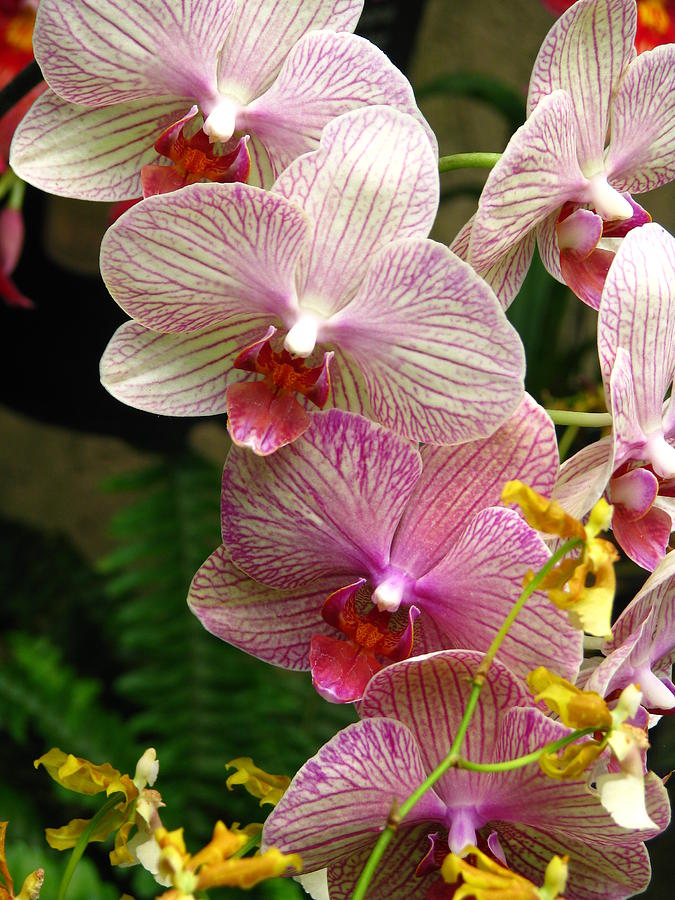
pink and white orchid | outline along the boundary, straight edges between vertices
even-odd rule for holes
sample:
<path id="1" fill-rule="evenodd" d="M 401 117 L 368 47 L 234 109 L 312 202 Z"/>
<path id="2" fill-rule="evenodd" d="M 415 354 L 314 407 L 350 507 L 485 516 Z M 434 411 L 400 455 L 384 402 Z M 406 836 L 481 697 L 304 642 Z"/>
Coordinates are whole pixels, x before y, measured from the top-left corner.
<path id="1" fill-rule="evenodd" d="M 146 195 L 169 190 L 205 178 L 217 181 L 247 180 L 249 166 L 251 183 L 268 186 L 294 158 L 317 147 L 322 128 L 336 116 L 360 106 L 387 103 L 420 118 L 409 82 L 374 45 L 352 33 L 363 8 L 363 0 L 303 0 L 302 4 L 273 0 L 187 0 L 179 4 L 157 0 L 41 0 L 35 30 L 35 56 L 51 89 L 36 102 L 19 128 L 13 143 L 11 165 L 22 178 L 48 192 L 96 200 L 121 200 L 141 195 L 141 171 Z"/>
<path id="2" fill-rule="evenodd" d="M 441 444 L 464 441 L 493 433 L 522 399 L 523 347 L 489 287 L 463 262 L 442 245 L 426 239 L 437 210 L 439 183 L 436 158 L 425 131 L 413 118 L 388 107 L 370 107 L 345 114 L 325 127 L 319 149 L 296 160 L 274 183 L 271 193 L 249 185 L 193 185 L 173 194 L 152 197 L 127 212 L 108 231 L 101 249 L 101 272 L 113 296 L 135 321 L 123 325 L 114 336 L 101 362 L 102 383 L 117 398 L 133 406 L 167 415 L 228 414 L 228 426 L 234 441 L 265 455 L 299 436 L 309 425 L 306 402 L 322 408 L 326 403 L 360 412 L 415 440 Z"/>
<path id="3" fill-rule="evenodd" d="M 654 826 L 641 832 L 617 826 L 584 779 L 561 781 L 549 779 L 536 764 L 507 771 L 487 773 L 449 769 L 401 821 L 367 893 L 372 900 L 400 897 L 422 900 L 438 878 L 438 867 L 449 851 L 459 854 L 471 844 L 538 884 L 552 855 L 570 855 L 566 896 L 579 900 L 618 900 L 640 892 L 649 883 L 650 867 L 643 840 L 664 830 L 669 818 L 668 796 L 660 779 L 651 773 L 645 781 L 647 807 Z M 348 900 L 375 841 L 396 803 L 405 800 L 447 755 L 466 706 L 481 654 L 458 649 L 400 662 L 374 675 L 358 708 L 361 721 L 342 730 L 302 767 L 264 825 L 262 845 L 300 853 L 307 873 L 327 866 L 331 900 Z M 475 762 L 494 763 L 525 755 L 569 733 L 568 729 L 531 706 L 531 699 L 506 667 L 496 662 L 491 670 L 463 744 L 462 756 Z"/>
<path id="4" fill-rule="evenodd" d="M 532 235 L 536 232 L 540 253 L 550 274 L 567 283 L 583 301 L 597 309 L 602 287 L 618 238 L 650 219 L 629 194 L 649 191 L 675 178 L 675 44 L 664 45 L 636 57 L 634 43 L 637 19 L 635 0 L 579 0 L 554 24 L 540 50 L 530 79 L 527 122 L 515 133 L 487 181 L 471 229 L 468 259 L 481 275 L 515 255 L 519 278 L 524 276 L 531 257 Z"/>
<path id="5" fill-rule="evenodd" d="M 261 659 L 291 669 L 311 669 L 315 687 L 325 697 L 338 703 L 358 699 L 372 674 L 392 661 L 448 646 L 486 649 L 521 591 L 526 570 L 540 568 L 549 554 L 541 540 L 516 511 L 497 506 L 504 483 L 512 477 L 524 478 L 549 493 L 558 467 L 553 427 L 542 409 L 527 397 L 512 418 L 490 438 L 453 447 L 424 447 L 421 452 L 405 440 L 359 416 L 336 410 L 315 414 L 304 436 L 265 460 L 234 446 L 224 469 L 222 503 L 223 546 L 210 557 L 195 576 L 189 595 L 190 607 L 209 631 Z M 580 661 L 580 636 L 543 595 L 536 595 L 527 604 L 504 641 L 501 658 L 521 677 L 542 658 L 575 677 Z"/>
<path id="6" fill-rule="evenodd" d="M 605 658 L 592 657 L 593 666 L 583 671 L 584 689 L 595 691 L 604 697 L 611 697 L 631 684 L 638 684 L 642 695 L 642 704 L 651 715 L 653 725 L 661 713 L 675 711 L 675 687 L 672 681 L 672 667 L 675 660 L 675 553 L 671 552 L 659 565 L 613 626 L 611 639 L 600 646 Z"/>
<path id="7" fill-rule="evenodd" d="M 675 376 L 675 239 L 657 224 L 649 224 L 630 232 L 624 239 L 606 278 L 598 320 L 598 348 L 607 405 L 613 416 L 612 435 L 583 449 L 563 466 L 554 495 L 574 516 L 583 516 L 604 491 L 613 507 L 612 529 L 615 537 L 630 559 L 652 571 L 666 553 L 675 515 L 675 409 L 671 400 L 663 402 Z"/>

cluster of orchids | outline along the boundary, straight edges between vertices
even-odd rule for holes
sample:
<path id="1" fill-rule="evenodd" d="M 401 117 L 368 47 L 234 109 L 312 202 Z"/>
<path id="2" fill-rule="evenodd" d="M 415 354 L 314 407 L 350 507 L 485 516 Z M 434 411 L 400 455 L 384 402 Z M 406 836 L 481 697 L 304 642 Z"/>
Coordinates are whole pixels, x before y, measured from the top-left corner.
<path id="1" fill-rule="evenodd" d="M 288 783 L 239 760 L 241 781 L 274 807 L 265 823 L 246 832 L 219 823 L 209 846 L 191 858 L 180 833 L 161 828 L 151 751 L 134 779 L 55 750 L 36 762 L 67 787 L 109 796 L 102 821 L 53 832 L 49 843 L 62 847 L 117 831 L 113 862 L 141 862 L 170 888 L 162 897 L 187 900 L 220 883 L 246 886 L 271 875 L 296 875 L 316 898 L 585 900 L 628 897 L 645 890 L 651 875 L 644 841 L 666 829 L 670 809 L 663 780 L 647 768 L 648 730 L 675 707 L 675 552 L 667 552 L 675 520 L 675 407 L 667 397 L 675 374 L 675 240 L 634 198 L 675 179 L 675 44 L 636 49 L 637 0 L 579 0 L 561 15 L 545 39 L 531 73 L 526 120 L 493 164 L 476 212 L 449 247 L 428 238 L 439 204 L 439 148 L 406 79 L 375 46 L 354 34 L 362 0 L 40 0 L 33 48 L 47 85 L 15 132 L 9 163 L 18 177 L 48 192 L 98 201 L 135 201 L 106 233 L 101 250 L 102 279 L 130 319 L 114 334 L 101 360 L 101 382 L 118 400 L 151 413 L 175 416 L 226 415 L 232 446 L 223 469 L 222 543 L 194 576 L 187 603 L 208 631 L 269 664 L 311 672 L 313 686 L 330 703 L 356 703 L 359 720 L 336 735 Z M 537 244 L 545 268 L 598 314 L 598 351 L 607 412 L 574 419 L 610 429 L 560 466 L 554 421 L 525 391 L 522 342 L 505 315 L 526 274 Z M 622 614 L 612 621 L 617 546 L 650 576 Z"/>

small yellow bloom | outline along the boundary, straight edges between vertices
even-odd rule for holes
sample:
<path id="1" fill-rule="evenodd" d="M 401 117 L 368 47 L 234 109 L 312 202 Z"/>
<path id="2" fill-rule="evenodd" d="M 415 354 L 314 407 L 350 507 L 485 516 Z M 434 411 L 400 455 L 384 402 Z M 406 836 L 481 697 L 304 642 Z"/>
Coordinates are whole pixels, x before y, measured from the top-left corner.
<path id="1" fill-rule="evenodd" d="M 101 819 L 89 838 L 89 842 L 102 842 L 115 832 L 114 848 L 110 853 L 111 865 L 128 866 L 141 862 L 154 874 L 152 866 L 148 866 L 138 854 L 152 838 L 155 829 L 161 825 L 157 809 L 164 805 L 158 792 L 149 788 L 157 778 L 158 764 L 154 749 L 148 749 L 138 762 L 134 778 L 115 769 L 108 763 L 98 765 L 54 748 L 34 762 L 35 769 L 42 765 L 53 779 L 67 789 L 86 795 L 123 793 L 124 798 Z M 52 848 L 62 850 L 73 848 L 89 824 L 90 819 L 75 819 L 60 828 L 48 828 L 45 832 L 47 841 Z"/>
<path id="2" fill-rule="evenodd" d="M 469 845 L 465 850 L 467 856 L 462 858 L 452 853 L 445 858 L 441 870 L 442 876 L 447 883 L 456 884 L 461 877 L 462 883 L 453 894 L 453 900 L 463 900 L 468 897 L 477 900 L 565 900 L 559 893 L 565 889 L 568 857 L 553 857 L 547 867 L 544 886 L 538 889 L 533 883 L 509 869 L 502 866 L 475 847 Z M 475 858 L 475 864 L 468 862 L 469 858 Z"/>
<path id="3" fill-rule="evenodd" d="M 260 806 L 267 804 L 276 805 L 287 789 L 291 780 L 288 776 L 280 775 L 272 775 L 257 767 L 249 757 L 243 757 L 232 760 L 227 764 L 227 768 L 234 768 L 238 770 L 227 778 L 226 785 L 230 791 L 234 785 L 241 785 L 253 796 L 260 799 Z"/>
<path id="4" fill-rule="evenodd" d="M 611 631 L 611 614 L 616 585 L 614 566 L 619 557 L 613 543 L 597 537 L 600 532 L 609 528 L 613 509 L 603 498 L 592 509 L 586 526 L 571 516 L 555 501 L 548 500 L 517 480 L 506 483 L 502 493 L 502 502 L 519 504 L 528 524 L 539 531 L 566 539 L 578 538 L 584 541 L 579 557 L 568 557 L 556 565 L 541 582 L 541 587 L 548 591 L 550 600 L 559 608 L 566 610 L 572 626 L 596 636 L 607 637 Z M 533 574 L 528 572 L 527 579 L 531 580 Z"/>
<path id="5" fill-rule="evenodd" d="M 0 878 L 4 884 L 0 884 L 0 900 L 38 900 L 44 879 L 44 869 L 38 868 L 27 876 L 18 895 L 14 894 L 13 880 L 8 870 L 5 849 L 5 841 L 8 822 L 0 822 Z"/>
<path id="6" fill-rule="evenodd" d="M 549 777 L 560 780 L 580 779 L 585 771 L 596 761 L 605 748 L 604 743 L 593 740 L 588 740 L 581 743 L 569 745 L 558 753 L 543 754 L 539 759 L 539 764 L 543 772 Z"/>
<path id="7" fill-rule="evenodd" d="M 264 880 L 285 874 L 291 867 L 297 872 L 301 872 L 301 859 L 295 854 L 286 856 L 275 848 L 251 857 L 233 857 L 248 841 L 247 829 L 228 829 L 221 821 L 215 825 L 212 839 L 203 849 L 193 856 L 186 851 L 182 828 L 169 833 L 164 827 L 157 830 L 155 837 L 161 850 L 159 868 L 160 875 L 173 887 L 157 900 L 192 900 L 196 892 L 222 886 L 249 888 Z"/>
<path id="8" fill-rule="evenodd" d="M 540 667 L 528 674 L 527 681 L 536 701 L 546 703 L 549 708 L 558 714 L 565 725 L 574 729 L 594 728 L 605 732 L 612 727 L 612 716 L 605 700 L 595 692 L 582 690 L 563 678 L 549 671 L 544 667 Z"/>

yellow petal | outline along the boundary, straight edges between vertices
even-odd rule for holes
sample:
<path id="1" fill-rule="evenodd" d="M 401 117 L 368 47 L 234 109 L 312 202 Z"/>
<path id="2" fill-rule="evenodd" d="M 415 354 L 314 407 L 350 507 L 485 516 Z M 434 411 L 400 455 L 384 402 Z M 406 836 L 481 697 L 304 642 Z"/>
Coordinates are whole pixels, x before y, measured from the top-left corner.
<path id="1" fill-rule="evenodd" d="M 559 715 L 564 724 L 571 728 L 578 729 L 593 727 L 599 730 L 611 729 L 613 719 L 607 704 L 600 695 L 592 691 L 583 691 L 574 685 L 544 668 L 540 667 L 527 675 L 527 680 L 536 701 L 545 703 L 548 707 Z"/>
<path id="2" fill-rule="evenodd" d="M 63 850 L 74 847 L 85 828 L 89 825 L 90 819 L 75 819 L 60 828 L 48 828 L 44 830 L 48 844 L 54 849 Z M 105 841 L 113 831 L 117 830 L 125 819 L 124 808 L 117 807 L 109 811 L 99 822 L 89 838 L 89 843 Z"/>
<path id="3" fill-rule="evenodd" d="M 588 538 L 595 538 L 599 532 L 609 530 L 611 523 L 613 511 L 613 507 L 602 497 L 592 509 L 586 525 L 586 530 Z"/>
<path id="4" fill-rule="evenodd" d="M 88 795 L 94 795 L 104 791 L 109 795 L 118 791 L 124 793 L 128 802 L 139 794 L 129 775 L 122 775 L 108 763 L 98 765 L 64 752 L 57 748 L 54 748 L 33 762 L 36 769 L 42 764 L 52 779 L 64 787 L 77 793 Z"/>
<path id="5" fill-rule="evenodd" d="M 463 883 L 453 892 L 453 900 L 463 900 L 463 898 L 475 898 L 475 900 L 539 900 L 539 892 L 531 882 L 509 869 L 503 867 L 473 846 L 469 846 L 464 849 L 468 856 L 462 858 L 450 853 L 445 859 L 441 868 L 441 875 L 448 884 L 455 884 L 461 876 Z"/>
<path id="6" fill-rule="evenodd" d="M 227 859 L 247 843 L 248 837 L 242 832 L 236 833 L 228 829 L 220 820 L 216 823 L 211 841 L 191 859 L 190 868 L 194 870 L 199 866 L 212 865 Z"/>
<path id="7" fill-rule="evenodd" d="M 501 497 L 503 503 L 508 504 L 516 503 L 521 509 L 525 519 L 531 527 L 546 534 L 557 535 L 564 538 L 571 538 L 575 537 L 586 540 L 586 532 L 582 523 L 572 517 L 556 502 L 542 496 L 520 481 L 510 481 L 504 486 Z"/>
<path id="8" fill-rule="evenodd" d="M 551 753 L 542 755 L 539 760 L 539 764 L 543 772 L 549 777 L 556 779 L 578 779 L 588 767 L 594 763 L 605 748 L 602 743 L 594 741 L 587 741 L 581 744 L 573 744 L 566 747 L 559 754 Z"/>
<path id="9" fill-rule="evenodd" d="M 6 833 L 8 825 L 7 820 L 0 823 L 0 874 L 8 890 L 4 893 L 11 899 L 13 892 L 13 882 L 7 866 L 5 848 Z M 3 895 L 0 893 L 0 900 L 3 900 Z"/>
<path id="10" fill-rule="evenodd" d="M 267 803 L 273 805 L 277 804 L 290 784 L 290 777 L 282 775 L 272 775 L 257 767 L 249 757 L 233 759 L 227 764 L 227 768 L 235 768 L 237 771 L 228 777 L 226 783 L 227 788 L 231 790 L 234 785 L 241 785 L 253 796 L 261 800 L 261 806 Z"/>
<path id="11" fill-rule="evenodd" d="M 205 865 L 199 870 L 198 885 L 200 890 L 207 890 L 212 887 L 225 886 L 249 888 L 262 881 L 286 874 L 289 868 L 293 868 L 299 874 L 302 870 L 301 858 L 296 854 L 285 855 L 275 848 L 271 848 L 263 854 L 249 857 L 225 860 L 214 865 Z"/>
<path id="12" fill-rule="evenodd" d="M 44 880 L 44 869 L 38 869 L 28 875 L 24 882 L 20 893 L 17 895 L 16 900 L 39 900 L 40 894 Z"/>

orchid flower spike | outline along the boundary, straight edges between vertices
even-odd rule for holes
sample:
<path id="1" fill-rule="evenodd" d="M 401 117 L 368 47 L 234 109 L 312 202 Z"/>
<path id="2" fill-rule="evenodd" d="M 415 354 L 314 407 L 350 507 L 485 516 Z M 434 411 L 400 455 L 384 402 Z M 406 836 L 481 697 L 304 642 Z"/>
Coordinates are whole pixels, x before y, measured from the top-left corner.
<path id="1" fill-rule="evenodd" d="M 627 555 L 645 569 L 653 570 L 666 553 L 675 517 L 675 408 L 672 397 L 665 399 L 675 376 L 675 239 L 657 224 L 649 224 L 628 234 L 618 251 L 605 283 L 598 321 L 598 348 L 606 403 L 613 416 L 612 435 L 583 449 L 563 465 L 554 495 L 573 515 L 583 515 L 604 492 L 614 510 L 612 526 L 614 536 Z"/>
<path id="2" fill-rule="evenodd" d="M 425 130 L 411 117 L 387 106 L 355 110 L 332 121 L 323 132 L 319 149 L 293 162 L 268 191 L 245 185 L 194 185 L 175 193 L 151 198 L 128 211 L 108 230 L 101 249 L 102 274 L 114 298 L 134 319 L 116 332 L 101 362 L 102 384 L 119 399 L 137 408 L 168 415 L 228 414 L 228 427 L 234 442 L 265 456 L 296 438 L 309 427 L 308 404 L 320 408 L 330 405 L 357 411 L 414 440 L 437 444 L 462 442 L 491 434 L 515 410 L 523 395 L 524 360 L 521 342 L 486 283 L 445 247 L 426 238 L 437 212 L 439 181 L 436 157 Z"/>
<path id="3" fill-rule="evenodd" d="M 554 429 L 545 412 L 528 397 L 513 417 L 490 438 L 453 447 L 424 447 L 420 452 L 407 441 L 357 415 L 336 410 L 315 414 L 304 436 L 265 459 L 233 446 L 223 474 L 222 519 L 224 545 L 208 559 L 193 579 L 188 602 L 204 626 L 219 637 L 264 660 L 289 669 L 311 669 L 314 685 L 320 694 L 335 703 L 358 700 L 372 674 L 396 660 L 446 647 L 468 647 L 486 650 L 522 589 L 524 572 L 542 567 L 549 554 L 544 544 L 516 511 L 497 506 L 504 479 L 519 473 L 545 489 L 554 481 L 557 465 Z M 501 646 L 500 656 L 521 678 L 543 658 L 575 678 L 579 667 L 581 637 L 543 595 L 535 593 L 522 610 Z"/>
<path id="4" fill-rule="evenodd" d="M 47 192 L 94 200 L 119 200 L 165 192 L 203 179 L 220 182 L 246 180 L 267 187 L 298 156 L 316 148 L 324 125 L 353 108 L 386 103 L 421 119 L 408 81 L 373 44 L 352 34 L 362 10 L 364 0 L 303 0 L 302 4 L 270 0 L 194 0 L 168 5 L 162 0 L 40 0 L 35 31 L 35 54 L 49 87 L 22 122 L 12 145 L 11 165 L 22 178 Z"/>
<path id="5" fill-rule="evenodd" d="M 488 178 L 470 232 L 468 259 L 478 272 L 491 280 L 500 278 L 499 271 L 511 267 L 510 282 L 521 282 L 531 258 L 535 234 L 543 262 L 553 276 L 569 285 L 582 300 L 597 310 L 606 273 L 613 257 L 609 239 L 623 238 L 631 229 L 651 220 L 630 195 L 652 190 L 672 180 L 675 173 L 675 45 L 669 43 L 636 57 L 634 45 L 637 21 L 636 0 L 579 0 L 554 23 L 540 50 L 530 79 L 527 122 L 516 132 Z M 515 294 L 510 288 L 506 301 Z"/>
<path id="6" fill-rule="evenodd" d="M 651 773 L 644 779 L 646 806 L 653 825 L 643 831 L 621 827 L 603 807 L 597 792 L 589 791 L 586 779 L 552 780 L 535 764 L 509 770 L 478 772 L 450 767 L 401 820 L 367 892 L 368 900 L 388 900 L 393 897 L 420 900 L 433 895 L 449 852 L 463 858 L 474 849 L 522 877 L 549 888 L 548 900 L 561 890 L 561 871 L 546 871 L 553 854 L 570 856 L 566 895 L 575 900 L 621 900 L 645 889 L 650 877 L 649 859 L 642 841 L 666 827 L 669 817 L 668 795 L 660 778 Z M 264 825 L 261 848 L 275 845 L 284 853 L 300 853 L 306 873 L 326 868 L 331 900 L 348 900 L 394 804 L 405 801 L 448 754 L 466 707 L 481 654 L 457 649 L 401 661 L 375 674 L 359 706 L 360 721 L 342 730 L 302 767 Z M 494 661 L 465 736 L 463 754 L 474 763 L 495 764 L 526 755 L 569 734 L 568 728 L 534 707 L 521 684 L 506 667 Z"/>

